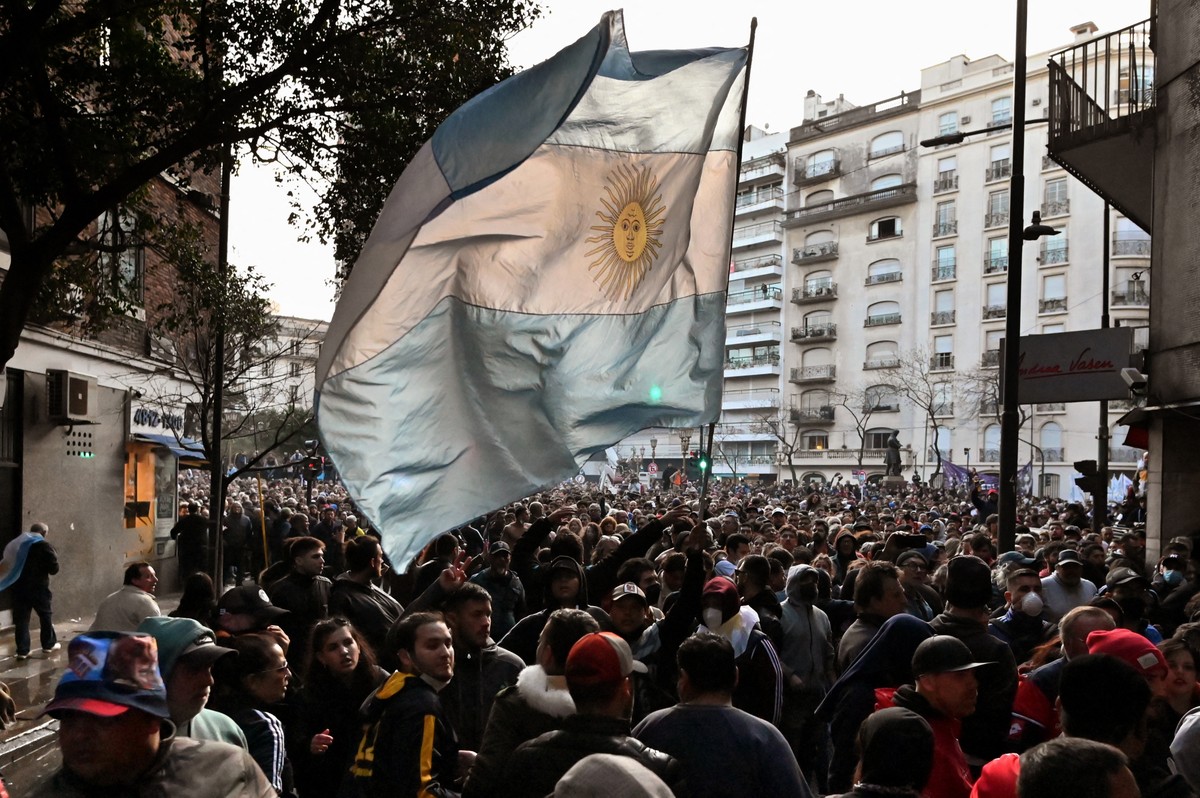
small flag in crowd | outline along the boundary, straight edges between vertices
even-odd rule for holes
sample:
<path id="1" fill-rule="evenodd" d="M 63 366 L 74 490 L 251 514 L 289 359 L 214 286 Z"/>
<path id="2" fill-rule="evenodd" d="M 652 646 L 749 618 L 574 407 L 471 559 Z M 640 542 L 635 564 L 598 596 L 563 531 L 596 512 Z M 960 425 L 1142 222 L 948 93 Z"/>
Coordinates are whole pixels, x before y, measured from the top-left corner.
<path id="1" fill-rule="evenodd" d="M 724 318 L 738 147 L 748 59 L 747 48 L 629 52 L 620 12 L 609 12 L 597 28 L 550 59 L 493 87 L 453 113 L 413 159 L 393 190 L 344 288 L 321 352 L 317 370 L 318 423 L 323 441 L 356 503 L 381 530 L 392 561 L 405 562 L 438 533 L 515 499 L 574 476 L 589 457 L 644 427 L 694 426 L 715 421 L 719 413 L 724 355 Z"/>

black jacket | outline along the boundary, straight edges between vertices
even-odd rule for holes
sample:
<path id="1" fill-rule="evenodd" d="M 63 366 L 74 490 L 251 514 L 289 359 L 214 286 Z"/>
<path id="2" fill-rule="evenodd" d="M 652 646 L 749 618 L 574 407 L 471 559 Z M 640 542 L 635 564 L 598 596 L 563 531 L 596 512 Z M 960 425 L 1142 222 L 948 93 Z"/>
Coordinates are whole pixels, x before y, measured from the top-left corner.
<path id="1" fill-rule="evenodd" d="M 385 644 L 387 632 L 403 613 L 405 609 L 392 596 L 374 585 L 362 585 L 343 573 L 335 579 L 329 591 L 328 607 L 330 616 L 342 616 L 350 620 L 371 645 L 385 667 L 394 667 L 395 663 L 389 663 L 388 649 Z"/>
<path id="2" fill-rule="evenodd" d="M 549 732 L 519 746 L 510 759 L 496 794 L 513 797 L 540 798 L 552 794 L 558 781 L 572 766 L 591 754 L 604 753 L 631 757 L 660 777 L 678 794 L 683 775 L 679 763 L 670 756 L 647 746 L 629 735 L 630 727 L 628 721 L 604 716 L 588 715 L 574 715 L 565 719 L 562 729 Z"/>
<path id="3" fill-rule="evenodd" d="M 48 588 L 50 576 L 58 574 L 59 570 L 59 564 L 56 551 L 50 543 L 43 539 L 31 544 L 27 556 L 25 564 L 20 575 L 11 588 L 14 593 L 24 596 Z"/>
<path id="4" fill-rule="evenodd" d="M 527 616 L 518 622 L 500 641 L 500 646 L 518 656 L 528 665 L 536 664 L 536 651 L 539 637 L 551 613 L 556 610 L 563 608 L 554 604 L 550 594 L 550 585 L 548 581 L 543 585 L 544 594 L 543 601 L 545 609 L 535 614 Z M 602 630 L 612 630 L 611 620 L 604 610 L 588 603 L 588 585 L 587 576 L 582 566 L 575 562 L 580 580 L 580 586 L 574 607 L 585 610 L 597 620 Z M 517 546 L 530 535 L 528 531 Z"/>
<path id="5" fill-rule="evenodd" d="M 291 640 L 291 651 L 306 651 L 308 634 L 317 622 L 328 617 L 331 583 L 328 579 L 322 576 L 310 577 L 293 572 L 269 586 L 267 592 L 273 605 L 289 611 L 289 615 L 281 617 L 278 623 Z"/>
<path id="6" fill-rule="evenodd" d="M 466 750 L 477 751 L 480 745 L 489 714 L 497 694 L 504 688 L 514 684 L 524 664 L 520 658 L 489 640 L 489 646 L 474 652 L 456 646 L 453 679 L 439 695 L 445 715 L 456 732 L 460 747 Z"/>

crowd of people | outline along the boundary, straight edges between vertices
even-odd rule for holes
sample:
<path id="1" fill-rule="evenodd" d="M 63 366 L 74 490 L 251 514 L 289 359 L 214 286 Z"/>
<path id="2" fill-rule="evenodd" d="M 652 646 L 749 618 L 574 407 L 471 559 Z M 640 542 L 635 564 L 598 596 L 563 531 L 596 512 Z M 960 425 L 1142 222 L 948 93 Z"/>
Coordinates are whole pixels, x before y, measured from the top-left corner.
<path id="1" fill-rule="evenodd" d="M 1170 538 L 1149 558 L 1142 527 L 1104 525 L 1093 533 L 1087 507 L 1055 500 L 1023 501 L 1014 551 L 998 552 L 996 496 L 980 485 L 962 496 L 914 484 L 897 493 L 846 485 L 807 490 L 719 485 L 703 500 L 687 487 L 602 497 L 572 483 L 516 503 L 435 538 L 412 563 L 388 563 L 382 532 L 371 527 L 340 488 L 324 486 L 308 502 L 297 481 L 235 482 L 220 529 L 226 567 L 220 591 L 206 572 L 207 550 L 183 551 L 193 530 L 208 529 L 201 485 L 185 486 L 192 507 L 176 529 L 185 593 L 173 617 L 147 617 L 132 631 L 94 629 L 68 644 L 69 669 L 47 711 L 62 720 L 63 768 L 44 795 L 85 795 L 104 788 L 156 785 L 170 795 L 341 796 L 695 796 L 918 795 L 936 798 L 979 796 L 1188 796 L 1200 793 L 1200 582 L 1191 535 Z M 1112 513 L 1136 517 L 1138 501 Z"/>

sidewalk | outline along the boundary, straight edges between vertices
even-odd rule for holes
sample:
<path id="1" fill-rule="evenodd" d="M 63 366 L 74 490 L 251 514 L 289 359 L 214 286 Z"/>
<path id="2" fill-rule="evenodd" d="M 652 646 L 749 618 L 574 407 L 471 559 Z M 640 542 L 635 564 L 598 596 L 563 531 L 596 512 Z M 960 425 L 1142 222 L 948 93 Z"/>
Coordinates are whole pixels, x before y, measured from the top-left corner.
<path id="1" fill-rule="evenodd" d="M 32 619 L 32 636 L 35 647 L 30 659 L 17 663 L 13 630 L 9 628 L 0 633 L 0 681 L 7 685 L 17 707 L 16 723 L 0 732 L 0 770 L 12 796 L 28 794 L 44 778 L 58 769 L 59 757 L 56 742 L 57 721 L 49 717 L 37 718 L 42 708 L 53 696 L 55 687 L 66 665 L 67 643 L 90 627 L 95 615 L 85 617 L 57 620 L 55 626 L 62 648 L 47 657 L 37 647 L 37 618 Z M 165 615 L 178 606 L 179 594 L 157 596 L 161 611 Z"/>

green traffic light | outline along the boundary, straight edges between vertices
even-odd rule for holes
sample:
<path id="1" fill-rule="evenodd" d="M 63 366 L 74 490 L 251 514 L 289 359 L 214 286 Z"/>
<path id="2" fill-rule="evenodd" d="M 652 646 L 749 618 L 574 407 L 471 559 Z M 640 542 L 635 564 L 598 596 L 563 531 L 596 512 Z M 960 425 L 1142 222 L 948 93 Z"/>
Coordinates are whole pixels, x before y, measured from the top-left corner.
<path id="1" fill-rule="evenodd" d="M 708 466 L 708 462 L 706 458 L 701 458 L 698 463 L 698 466 L 701 471 L 707 470 Z"/>

